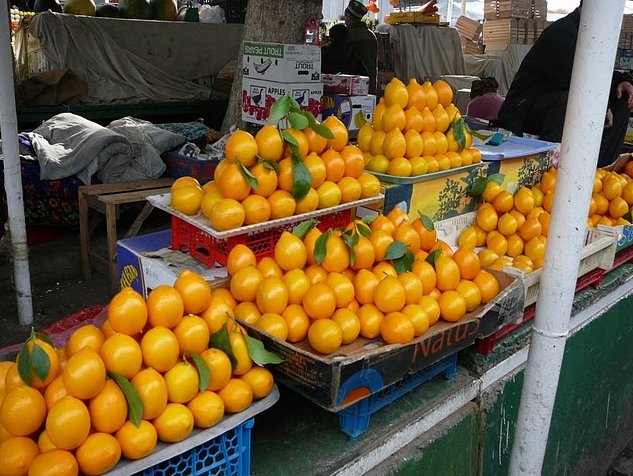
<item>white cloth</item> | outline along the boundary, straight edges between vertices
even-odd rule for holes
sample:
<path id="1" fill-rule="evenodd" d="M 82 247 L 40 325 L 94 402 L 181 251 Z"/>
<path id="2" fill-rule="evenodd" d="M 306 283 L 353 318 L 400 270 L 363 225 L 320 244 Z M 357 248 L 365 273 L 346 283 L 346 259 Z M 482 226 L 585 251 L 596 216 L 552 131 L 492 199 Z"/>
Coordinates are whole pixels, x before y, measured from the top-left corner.
<path id="1" fill-rule="evenodd" d="M 445 75 L 465 75 L 464 59 L 459 35 L 456 29 L 431 25 L 420 25 L 401 24 L 389 26 L 390 40 L 394 51 L 395 73 L 398 78 L 415 78 L 422 80 L 432 77 L 439 77 Z"/>
<path id="2" fill-rule="evenodd" d="M 513 79 L 521 64 L 524 58 L 530 50 L 532 45 L 526 45 L 518 44 L 516 45 L 509 45 L 506 49 L 494 51 L 483 55 L 464 55 L 466 70 L 467 74 L 480 77 L 491 76 L 495 78 L 499 84 L 499 94 L 506 96 Z"/>
<path id="3" fill-rule="evenodd" d="M 207 99 L 211 93 L 211 89 L 191 82 L 193 71 L 204 59 L 193 60 L 194 54 L 173 54 L 171 58 L 165 58 L 166 49 L 156 48 L 156 37 L 161 36 L 164 41 L 177 41 L 173 36 L 175 31 L 169 28 L 172 22 L 146 22 L 135 20 L 118 20 L 51 13 L 50 11 L 34 16 L 28 31 L 39 40 L 43 52 L 57 69 L 70 69 L 87 84 L 88 90 L 82 102 L 149 101 L 182 101 Z M 221 52 L 222 60 L 215 64 L 216 72 L 229 60 L 227 52 Z M 232 48 L 229 41 L 228 53 L 237 56 L 237 48 Z M 226 27 L 229 25 L 214 25 L 204 24 L 206 28 Z M 180 74 L 169 73 L 167 65 L 175 72 L 181 70 Z M 188 44 L 187 48 L 193 49 L 201 45 Z M 145 32 L 148 36 L 133 38 L 140 33 Z M 127 27 L 129 31 L 126 36 L 122 27 Z M 181 27 L 191 25 L 180 22 Z M 180 37 L 181 44 L 187 44 Z"/>

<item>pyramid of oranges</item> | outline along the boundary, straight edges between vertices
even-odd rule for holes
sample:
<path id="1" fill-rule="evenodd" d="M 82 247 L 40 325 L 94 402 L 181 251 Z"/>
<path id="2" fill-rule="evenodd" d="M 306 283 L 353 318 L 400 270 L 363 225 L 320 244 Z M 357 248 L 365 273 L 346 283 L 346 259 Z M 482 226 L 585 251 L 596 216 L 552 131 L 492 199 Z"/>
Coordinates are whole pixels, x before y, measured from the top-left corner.
<path id="1" fill-rule="evenodd" d="M 373 175 L 365 173 L 365 157 L 358 147 L 348 144 L 348 130 L 338 118 L 331 116 L 323 121 L 322 125 L 328 128 L 334 138 L 326 139 L 309 126 L 302 130 L 291 128 L 282 131 L 272 124 L 265 125 L 254 136 L 243 130 L 236 130 L 225 143 L 225 159 L 215 168 L 214 181 L 201 186 L 192 177 L 184 177 L 173 183 L 171 191 L 171 207 L 188 215 L 196 215 L 201 211 L 215 230 L 222 231 L 328 208 L 378 195 L 380 191 L 380 185 Z M 297 158 L 305 167 L 306 174 L 300 178 L 306 182 L 306 194 L 298 198 L 295 192 L 298 164 L 292 159 L 292 148 L 286 141 L 282 132 L 291 135 L 296 143 Z"/>
<path id="2" fill-rule="evenodd" d="M 157 286 L 146 299 L 128 287 L 113 297 L 107 309 L 107 319 L 101 328 L 91 324 L 80 327 L 72 334 L 64 348 L 55 348 L 45 335 L 33 333 L 14 362 L 0 362 L 0 474 L 73 474 L 100 475 L 112 469 L 122 457 L 132 460 L 142 458 L 153 452 L 158 440 L 169 443 L 184 440 L 195 427 L 208 428 L 218 423 L 225 414 L 243 411 L 256 399 L 263 398 L 273 390 L 273 377 L 266 368 L 254 365 L 248 351 L 245 331 L 228 319 L 225 310 L 235 307 L 234 297 L 225 289 L 213 290 L 201 276 L 185 270 L 172 286 Z M 210 346 L 214 333 L 227 331 L 231 354 Z"/>
<path id="3" fill-rule="evenodd" d="M 380 214 L 372 221 L 357 220 L 345 228 L 321 232 L 318 228 L 300 225 L 292 232 L 285 231 L 276 244 L 273 257 L 264 257 L 258 261 L 252 251 L 243 245 L 237 245 L 229 253 L 227 267 L 230 278 L 230 292 L 238 303 L 233 312 L 237 318 L 280 340 L 295 343 L 304 342 L 319 354 L 333 354 L 341 345 L 353 343 L 360 336 L 369 339 L 381 338 L 385 344 L 405 344 L 424 333 L 440 319 L 451 322 L 459 321 L 465 314 L 494 298 L 499 293 L 499 284 L 494 276 L 481 268 L 477 254 L 468 249 L 453 251 L 449 245 L 437 239 L 433 223 L 421 218 L 411 221 L 408 215 L 398 207 L 385 216 Z"/>
<path id="4" fill-rule="evenodd" d="M 451 86 L 443 80 L 439 80 L 432 84 L 427 81 L 420 85 L 413 77 L 406 86 L 395 77 L 386 87 L 384 96 L 374 110 L 372 123 L 364 125 L 360 130 L 357 138 L 358 146 L 365 155 L 368 170 L 380 173 L 403 177 L 417 176 L 473 164 L 481 161 L 481 154 L 477 149 L 471 148 L 472 136 L 463 124 L 459 111 L 452 102 L 453 94 Z M 463 141 L 459 140 L 459 133 L 463 134 Z"/>

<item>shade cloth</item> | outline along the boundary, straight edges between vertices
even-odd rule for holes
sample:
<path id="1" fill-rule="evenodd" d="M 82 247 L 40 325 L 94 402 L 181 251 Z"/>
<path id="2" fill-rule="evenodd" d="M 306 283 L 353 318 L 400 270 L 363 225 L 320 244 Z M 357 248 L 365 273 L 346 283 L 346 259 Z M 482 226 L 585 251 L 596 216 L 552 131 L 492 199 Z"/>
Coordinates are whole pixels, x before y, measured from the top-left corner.
<path id="1" fill-rule="evenodd" d="M 492 76 L 500 83 L 498 93 L 505 96 L 508 91 L 514 77 L 525 56 L 530 50 L 532 45 L 527 45 L 518 44 L 514 45 L 508 45 L 504 50 L 498 50 L 482 55 L 464 55 L 466 74 L 481 77 Z"/>

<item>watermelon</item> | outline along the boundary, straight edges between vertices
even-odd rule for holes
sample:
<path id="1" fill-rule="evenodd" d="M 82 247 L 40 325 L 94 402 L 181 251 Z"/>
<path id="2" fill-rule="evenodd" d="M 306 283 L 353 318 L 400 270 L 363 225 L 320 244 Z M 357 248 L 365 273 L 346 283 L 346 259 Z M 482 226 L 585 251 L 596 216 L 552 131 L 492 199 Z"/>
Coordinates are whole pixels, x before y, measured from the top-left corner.
<path id="1" fill-rule="evenodd" d="M 96 10 L 96 17 L 116 18 L 120 18 L 121 14 L 117 6 L 117 5 L 109 3 L 105 3 L 98 6 Z"/>
<path id="2" fill-rule="evenodd" d="M 96 12 L 96 6 L 93 0 L 67 0 L 64 4 L 63 8 L 63 12 L 65 13 L 77 15 L 95 16 Z"/>
<path id="3" fill-rule="evenodd" d="M 118 4 L 118 8 L 121 13 L 121 17 L 125 18 L 136 19 L 151 19 L 150 9 L 150 5 L 148 0 L 120 0 Z"/>

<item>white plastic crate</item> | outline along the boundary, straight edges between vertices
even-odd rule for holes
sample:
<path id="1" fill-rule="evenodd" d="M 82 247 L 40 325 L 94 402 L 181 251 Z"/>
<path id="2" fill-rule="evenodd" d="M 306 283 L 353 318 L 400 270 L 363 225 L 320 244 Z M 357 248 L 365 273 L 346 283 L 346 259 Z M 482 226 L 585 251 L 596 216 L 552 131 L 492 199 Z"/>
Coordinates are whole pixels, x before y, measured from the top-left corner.
<path id="1" fill-rule="evenodd" d="M 587 229 L 584 245 L 582 249 L 578 275 L 580 277 L 596 269 L 610 270 L 613 266 L 617 245 L 617 235 L 598 229 Z M 465 214 L 435 223 L 438 239 L 442 239 L 452 246 L 456 245 L 458 237 L 462 230 L 474 223 L 476 218 L 476 212 Z M 542 269 L 535 270 L 531 273 L 526 273 L 514 267 L 506 266 L 503 271 L 519 277 L 523 280 L 525 291 L 525 307 L 535 303 L 537 299 Z"/>

